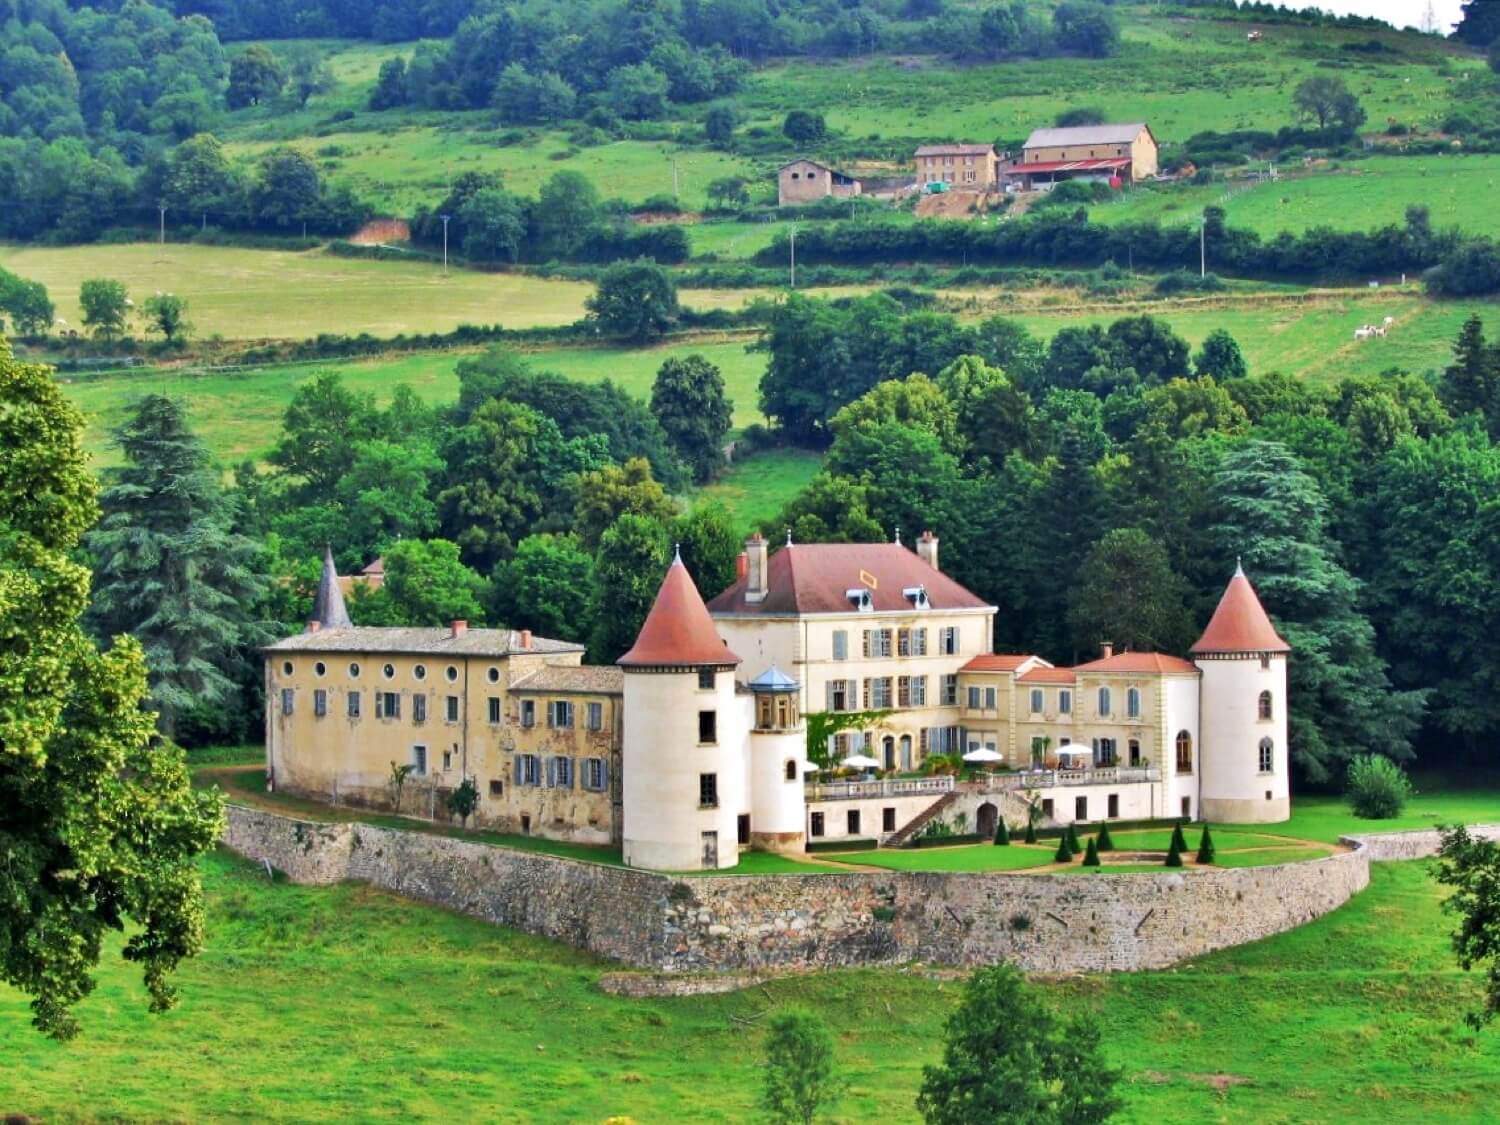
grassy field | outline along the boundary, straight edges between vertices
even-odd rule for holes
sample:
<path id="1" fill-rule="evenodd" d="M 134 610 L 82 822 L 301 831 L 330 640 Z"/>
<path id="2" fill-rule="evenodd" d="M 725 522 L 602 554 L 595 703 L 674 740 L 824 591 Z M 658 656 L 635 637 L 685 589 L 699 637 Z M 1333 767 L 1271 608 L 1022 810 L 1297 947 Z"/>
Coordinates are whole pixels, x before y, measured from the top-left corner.
<path id="1" fill-rule="evenodd" d="M 921 1067 L 938 1057 L 942 1022 L 958 1000 L 959 983 L 902 970 L 812 974 L 777 980 L 741 994 L 641 1001 L 602 994 L 595 985 L 607 966 L 557 945 L 353 885 L 313 889 L 271 881 L 247 863 L 220 853 L 202 864 L 209 898 L 208 949 L 179 973 L 184 1004 L 167 1016 L 148 1016 L 137 972 L 109 950 L 98 991 L 80 1006 L 84 1035 L 69 1046 L 44 1041 L 29 1029 L 23 997 L 0 987 L 0 1104 L 47 1120 L 386 1120 L 434 1117 L 512 1122 L 595 1121 L 622 1114 L 639 1121 L 732 1122 L 754 1118 L 761 1017 L 793 1004 L 818 1010 L 834 1030 L 838 1064 L 851 1083 L 830 1122 L 912 1121 Z M 1106 1057 L 1126 1070 L 1124 1122 L 1199 1121 L 1264 1123 L 1361 1120 L 1420 1123 L 1486 1121 L 1500 1095 L 1500 1037 L 1470 1034 L 1460 1015 L 1478 1000 L 1478 982 L 1455 969 L 1438 891 L 1421 863 L 1377 866 L 1370 889 L 1336 912 L 1288 934 L 1209 956 L 1167 972 L 1079 978 L 1041 985 L 1046 1000 L 1069 1011 L 1092 1010 L 1104 1020 Z"/>
<path id="2" fill-rule="evenodd" d="M 445 276 L 440 265 L 423 260 L 406 262 L 342 258 L 317 250 L 296 252 L 178 244 L 135 243 L 122 245 L 59 247 L 0 246 L 0 267 L 46 285 L 61 317 L 74 329 L 83 325 L 77 297 L 82 280 L 103 276 L 123 282 L 137 304 L 160 289 L 186 297 L 195 336 L 231 339 L 305 338 L 328 332 L 389 336 L 403 333 L 448 331 L 462 324 L 501 324 L 511 329 L 571 324 L 585 315 L 585 300 L 594 290 L 593 284 L 506 273 L 490 273 L 454 268 Z M 769 291 L 690 289 L 682 291 L 682 304 L 698 309 L 737 308 Z"/>
<path id="3" fill-rule="evenodd" d="M 1454 155 L 1427 157 L 1374 156 L 1329 167 L 1283 169 L 1284 178 L 1274 182 L 1146 187 L 1126 193 L 1115 202 L 1090 208 L 1091 218 L 1104 223 L 1153 220 L 1166 224 L 1196 224 L 1205 206 L 1222 206 L 1232 227 L 1255 229 L 1268 237 L 1284 230 L 1299 232 L 1315 226 L 1366 229 L 1404 222 L 1405 209 L 1411 205 L 1428 206 L 1434 227 L 1459 226 L 1468 233 L 1500 235 L 1500 215 L 1489 205 L 1500 177 L 1500 154 Z"/>
<path id="4" fill-rule="evenodd" d="M 699 490 L 701 498 L 721 502 L 747 531 L 760 526 L 779 514 L 787 501 L 804 487 L 821 467 L 822 459 L 818 453 L 796 449 L 775 449 L 757 453 L 733 463 L 719 480 Z"/>

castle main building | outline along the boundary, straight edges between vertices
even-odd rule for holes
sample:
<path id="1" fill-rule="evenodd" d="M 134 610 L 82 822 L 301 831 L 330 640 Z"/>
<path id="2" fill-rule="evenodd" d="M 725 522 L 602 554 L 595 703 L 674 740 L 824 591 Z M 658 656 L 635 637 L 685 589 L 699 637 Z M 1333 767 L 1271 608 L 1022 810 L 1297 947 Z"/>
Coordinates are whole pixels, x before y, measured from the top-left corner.
<path id="1" fill-rule="evenodd" d="M 1242 824 L 1280 821 L 1290 816 L 1286 708 L 1286 646 L 1238 569 L 1189 660 L 1157 653 L 1111 652 L 1072 668 L 1058 668 L 1034 655 L 992 653 L 994 607 L 940 571 L 937 538 L 928 532 L 915 544 L 788 544 L 773 555 L 759 535 L 748 540 L 736 583 L 705 604 L 680 559 L 673 561 L 634 645 L 613 668 L 583 665 L 581 646 L 513 630 L 355 627 L 350 623 L 329 555 L 308 630 L 266 648 L 267 784 L 302 796 L 445 817 L 447 796 L 468 779 L 478 787 L 477 822 L 504 831 L 621 847 L 626 864 L 665 870 L 733 867 L 742 847 L 798 852 L 812 841 L 902 842 L 935 816 L 950 814 L 986 834 L 1000 817 L 1023 821 L 1030 807 L 1050 823 L 1179 816 Z M 941 753 L 991 763 L 998 771 L 972 784 L 921 773 L 924 760 Z M 842 761 L 869 772 L 859 781 L 828 780 L 809 758 L 810 739 L 833 769 Z"/>

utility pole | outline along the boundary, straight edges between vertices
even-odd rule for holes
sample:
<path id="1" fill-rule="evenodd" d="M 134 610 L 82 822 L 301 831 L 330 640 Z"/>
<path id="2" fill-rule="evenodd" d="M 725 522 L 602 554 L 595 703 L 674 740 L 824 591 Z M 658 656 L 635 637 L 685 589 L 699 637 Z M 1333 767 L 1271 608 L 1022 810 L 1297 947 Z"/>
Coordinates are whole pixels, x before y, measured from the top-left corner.
<path id="1" fill-rule="evenodd" d="M 795 289 L 796 276 L 795 242 L 796 230 L 795 226 L 790 229 L 790 288 Z"/>
<path id="2" fill-rule="evenodd" d="M 443 225 L 443 271 L 445 278 L 448 274 L 448 227 L 451 216 L 447 214 L 440 215 Z"/>
<path id="3" fill-rule="evenodd" d="M 1206 217 L 1200 217 L 1200 279 L 1206 278 Z"/>
<path id="4" fill-rule="evenodd" d="M 679 179 L 677 162 L 675 156 L 670 158 L 673 182 L 673 193 L 674 199 L 678 198 L 680 194 L 679 187 Z"/>
<path id="5" fill-rule="evenodd" d="M 159 242 L 164 245 L 165 239 L 165 216 L 167 209 L 166 204 L 159 204 L 160 219 L 159 238 Z"/>

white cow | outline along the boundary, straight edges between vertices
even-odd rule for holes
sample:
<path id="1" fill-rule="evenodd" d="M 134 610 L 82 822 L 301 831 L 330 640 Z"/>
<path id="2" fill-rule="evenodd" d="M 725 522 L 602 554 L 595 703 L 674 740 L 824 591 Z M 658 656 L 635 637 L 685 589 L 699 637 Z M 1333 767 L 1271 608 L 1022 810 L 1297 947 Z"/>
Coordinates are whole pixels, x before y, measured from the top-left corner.
<path id="1" fill-rule="evenodd" d="M 1394 324 L 1394 317 L 1388 315 L 1383 319 L 1382 326 L 1387 329 Z"/>
<path id="2" fill-rule="evenodd" d="M 1354 330 L 1353 336 L 1355 340 L 1361 340 L 1366 339 L 1373 335 L 1375 330 L 1372 325 L 1364 325 Z"/>

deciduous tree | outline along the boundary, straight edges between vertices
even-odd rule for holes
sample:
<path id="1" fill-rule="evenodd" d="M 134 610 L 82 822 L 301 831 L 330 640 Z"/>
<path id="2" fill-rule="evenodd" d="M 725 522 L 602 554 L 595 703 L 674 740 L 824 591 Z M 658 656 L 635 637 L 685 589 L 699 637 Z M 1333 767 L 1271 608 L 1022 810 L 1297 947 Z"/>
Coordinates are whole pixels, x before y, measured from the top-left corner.
<path id="1" fill-rule="evenodd" d="M 651 410 L 698 482 L 705 483 L 717 475 L 724 463 L 723 444 L 732 420 L 733 405 L 725 393 L 724 380 L 718 368 L 699 354 L 666 359 L 658 371 L 652 389 Z"/>
<path id="2" fill-rule="evenodd" d="M 1106 639 L 1125 649 L 1180 651 L 1191 641 L 1193 624 L 1188 607 L 1188 588 L 1184 579 L 1173 571 L 1165 548 L 1138 528 L 1119 528 L 1106 533 L 1090 550 L 1078 572 L 1067 616 L 1076 648 L 1087 652 Z"/>
<path id="3" fill-rule="evenodd" d="M 667 332 L 676 321 L 679 311 L 676 286 L 669 273 L 655 262 L 643 259 L 633 262 L 618 262 L 607 268 L 586 304 L 591 316 L 602 332 L 640 342 L 651 340 Z"/>
<path id="4" fill-rule="evenodd" d="M 619 517 L 601 536 L 592 571 L 592 595 L 590 606 L 593 628 L 588 657 L 592 662 L 609 663 L 619 658 L 633 643 L 659 589 L 669 557 L 666 531 L 658 520 L 628 511 Z"/>
<path id="5" fill-rule="evenodd" d="M 129 301 L 126 288 L 122 283 L 111 279 L 98 278 L 82 281 L 80 288 L 80 303 L 83 313 L 83 324 L 97 336 L 104 339 L 110 339 L 123 333 L 129 310 Z"/>
<path id="6" fill-rule="evenodd" d="M 819 1017 L 807 1012 L 791 1011 L 773 1015 L 768 1027 L 764 1049 L 763 1078 L 761 1104 L 769 1119 L 778 1125 L 812 1125 L 819 1113 L 834 1104 L 843 1087 L 836 1074 L 833 1037 Z"/>

